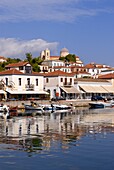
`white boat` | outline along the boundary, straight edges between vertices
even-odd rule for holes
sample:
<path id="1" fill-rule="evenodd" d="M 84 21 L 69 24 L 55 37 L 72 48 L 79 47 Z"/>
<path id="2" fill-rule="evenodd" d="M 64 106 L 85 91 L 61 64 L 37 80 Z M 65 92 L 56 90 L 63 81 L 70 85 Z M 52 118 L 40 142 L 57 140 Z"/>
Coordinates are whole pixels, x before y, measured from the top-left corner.
<path id="1" fill-rule="evenodd" d="M 30 110 L 41 111 L 43 113 L 45 111 L 49 111 L 62 110 L 66 110 L 71 109 L 71 106 L 63 105 L 56 104 L 52 104 L 40 105 L 42 104 L 36 105 L 38 104 L 33 105 L 33 103 L 29 105 L 24 104 L 25 111 L 26 110 Z"/>
<path id="2" fill-rule="evenodd" d="M 43 109 L 43 110 L 47 111 L 45 110 L 49 111 L 50 109 L 50 111 L 61 110 L 66 110 L 71 109 L 71 106 L 63 105 L 55 104 L 51 104 L 49 105 L 42 105 Z"/>
<path id="3" fill-rule="evenodd" d="M 39 111 L 43 112 L 43 108 L 40 106 L 34 106 L 28 105 L 24 105 L 26 111 L 27 110 L 32 110 Z"/>
<path id="4" fill-rule="evenodd" d="M 100 108 L 113 107 L 114 105 L 114 101 L 109 101 L 111 102 L 93 102 L 89 103 L 90 108 Z"/>

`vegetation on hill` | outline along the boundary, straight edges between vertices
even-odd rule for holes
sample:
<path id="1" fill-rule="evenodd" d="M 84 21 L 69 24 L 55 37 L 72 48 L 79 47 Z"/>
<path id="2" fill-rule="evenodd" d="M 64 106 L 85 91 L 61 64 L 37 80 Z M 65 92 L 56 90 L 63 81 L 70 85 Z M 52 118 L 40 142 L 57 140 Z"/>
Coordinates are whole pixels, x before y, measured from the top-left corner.
<path id="1" fill-rule="evenodd" d="M 16 63 L 20 61 L 21 61 L 18 57 L 17 59 L 15 58 L 11 59 L 13 58 L 7 58 L 7 62 L 1 62 L 0 65 L 0 71 L 4 71 L 5 70 L 5 66 L 12 63 Z"/>
<path id="2" fill-rule="evenodd" d="M 31 65 L 33 69 L 34 72 L 40 72 L 40 69 L 39 64 L 40 66 L 43 61 L 40 57 L 33 57 L 31 53 L 26 53 L 25 56 L 26 54 L 26 59 L 23 61 L 28 61 Z M 20 58 L 15 59 L 17 58 L 7 58 L 7 62 L 1 62 L 0 65 L 0 71 L 4 71 L 5 70 L 5 66 L 12 63 L 17 63 L 23 60 L 19 59 Z M 75 54 L 69 54 L 65 57 L 60 57 L 59 59 L 64 61 L 67 62 L 76 62 L 76 59 Z"/>
<path id="3" fill-rule="evenodd" d="M 28 61 L 31 65 L 33 69 L 34 72 L 40 72 L 40 67 L 38 66 L 42 64 L 41 63 L 44 61 L 40 59 L 40 57 L 33 58 L 32 54 L 30 53 L 26 53 L 25 56 L 26 54 L 26 59 L 24 61 Z M 22 61 L 21 59 L 17 58 L 18 59 L 14 58 L 7 58 L 7 62 L 1 62 L 0 65 L 0 71 L 4 71 L 5 70 L 5 66 L 9 64 L 21 62 L 19 61 Z"/>

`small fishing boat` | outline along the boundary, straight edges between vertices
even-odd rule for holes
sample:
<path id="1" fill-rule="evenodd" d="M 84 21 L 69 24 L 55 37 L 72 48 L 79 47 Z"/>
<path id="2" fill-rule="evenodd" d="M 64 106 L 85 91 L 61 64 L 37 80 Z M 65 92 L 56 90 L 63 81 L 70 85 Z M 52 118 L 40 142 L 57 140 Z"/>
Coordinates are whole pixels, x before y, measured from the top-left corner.
<path id="1" fill-rule="evenodd" d="M 44 104 L 46 105 L 38 104 L 38 106 L 35 102 L 35 105 L 32 101 L 32 103 L 27 105 L 26 104 L 22 104 L 24 105 L 25 112 L 27 110 L 33 110 L 38 111 L 44 113 L 42 112 L 49 111 L 62 110 L 66 110 L 71 109 L 71 106 L 64 105 L 54 104 Z"/>
<path id="2" fill-rule="evenodd" d="M 113 107 L 114 105 L 114 101 L 109 101 L 111 102 L 93 102 L 89 103 L 90 108 L 100 108 Z"/>
<path id="3" fill-rule="evenodd" d="M 49 105 L 42 105 L 43 109 L 43 110 L 47 111 L 45 110 L 49 111 L 50 109 L 50 111 L 61 110 L 66 110 L 71 109 L 71 106 L 63 105 L 55 104 L 51 104 Z"/>
<path id="4" fill-rule="evenodd" d="M 34 104 L 36 105 L 27 105 L 25 104 L 24 106 L 25 112 L 28 111 L 35 111 L 40 114 L 42 114 L 44 111 L 42 107 L 38 105 Z"/>

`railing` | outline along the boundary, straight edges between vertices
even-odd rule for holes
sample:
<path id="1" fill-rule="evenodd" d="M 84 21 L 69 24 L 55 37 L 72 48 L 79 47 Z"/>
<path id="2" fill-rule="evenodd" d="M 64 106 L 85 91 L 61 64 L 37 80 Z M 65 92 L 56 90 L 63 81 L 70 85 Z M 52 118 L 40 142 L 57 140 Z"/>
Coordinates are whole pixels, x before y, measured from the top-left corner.
<path id="1" fill-rule="evenodd" d="M 26 92 L 27 91 L 35 90 L 34 89 L 34 84 L 29 84 L 31 85 L 25 85 Z"/>
<path id="2" fill-rule="evenodd" d="M 70 82 L 66 82 L 68 83 L 63 83 L 64 86 L 72 86 L 72 83 Z"/>

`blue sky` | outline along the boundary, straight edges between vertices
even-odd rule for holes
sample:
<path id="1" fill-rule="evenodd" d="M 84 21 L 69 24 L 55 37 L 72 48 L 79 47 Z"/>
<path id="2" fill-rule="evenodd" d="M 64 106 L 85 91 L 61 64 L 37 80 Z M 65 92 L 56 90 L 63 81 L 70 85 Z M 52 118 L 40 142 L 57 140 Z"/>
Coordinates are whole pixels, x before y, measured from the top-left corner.
<path id="1" fill-rule="evenodd" d="M 65 47 L 69 50 L 69 53 L 78 55 L 82 61 L 86 64 L 92 62 L 114 66 L 114 0 L 0 0 L 0 56 L 25 59 L 25 54 L 30 51 L 34 57 L 39 56 L 40 52 L 48 47 L 51 51 L 51 55 L 60 55 L 60 50 Z"/>

